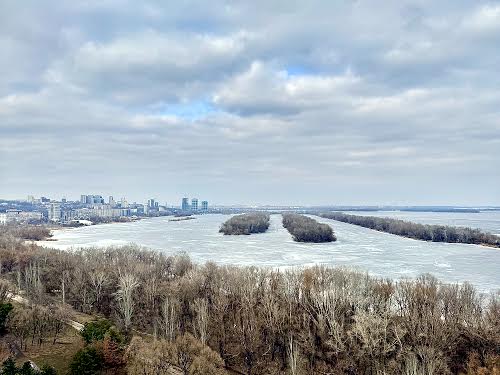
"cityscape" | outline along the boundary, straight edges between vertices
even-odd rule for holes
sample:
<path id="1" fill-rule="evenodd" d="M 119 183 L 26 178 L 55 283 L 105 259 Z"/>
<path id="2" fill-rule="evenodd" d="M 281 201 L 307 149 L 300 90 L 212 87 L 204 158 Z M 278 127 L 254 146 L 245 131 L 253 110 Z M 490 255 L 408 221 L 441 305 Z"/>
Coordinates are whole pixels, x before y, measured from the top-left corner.
<path id="1" fill-rule="evenodd" d="M 144 203 L 129 203 L 124 196 L 117 200 L 111 195 L 106 199 L 101 195 L 92 195 L 82 194 L 79 200 L 69 200 L 65 198 L 58 200 L 45 197 L 36 198 L 32 195 L 28 196 L 26 200 L 0 201 L 0 225 L 15 223 L 26 223 L 30 224 L 51 223 L 65 225 L 89 225 L 94 223 L 135 220 L 145 217 L 153 217 L 173 215 L 182 216 L 196 214 L 204 214 L 209 212 L 209 205 L 207 200 L 200 201 L 196 198 L 183 197 L 180 206 L 162 204 L 154 198 L 150 198 Z"/>

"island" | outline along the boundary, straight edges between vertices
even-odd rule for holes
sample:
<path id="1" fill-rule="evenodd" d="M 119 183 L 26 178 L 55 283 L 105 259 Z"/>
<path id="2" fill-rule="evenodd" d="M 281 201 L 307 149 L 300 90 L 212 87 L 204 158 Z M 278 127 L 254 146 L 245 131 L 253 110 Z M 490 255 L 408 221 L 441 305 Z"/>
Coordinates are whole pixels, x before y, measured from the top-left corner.
<path id="1" fill-rule="evenodd" d="M 326 218 L 375 230 L 418 240 L 437 242 L 473 244 L 495 247 L 500 247 L 500 237 L 492 234 L 483 232 L 478 229 L 465 227 L 458 227 L 442 225 L 433 225 L 416 223 L 392 218 L 368 216 L 354 215 L 338 212 L 320 213 L 320 217 Z"/>
<path id="2" fill-rule="evenodd" d="M 336 241 L 336 237 L 331 227 L 327 224 L 322 224 L 311 218 L 303 215 L 291 213 L 286 213 L 282 215 L 283 217 L 283 225 L 293 237 L 294 241 L 301 242 L 312 242 L 316 243 Z"/>
<path id="3" fill-rule="evenodd" d="M 270 223 L 270 217 L 269 213 L 255 212 L 237 215 L 232 217 L 224 223 L 222 225 L 219 231 L 225 235 L 248 235 L 256 233 L 262 233 L 266 232 L 269 227 Z"/>

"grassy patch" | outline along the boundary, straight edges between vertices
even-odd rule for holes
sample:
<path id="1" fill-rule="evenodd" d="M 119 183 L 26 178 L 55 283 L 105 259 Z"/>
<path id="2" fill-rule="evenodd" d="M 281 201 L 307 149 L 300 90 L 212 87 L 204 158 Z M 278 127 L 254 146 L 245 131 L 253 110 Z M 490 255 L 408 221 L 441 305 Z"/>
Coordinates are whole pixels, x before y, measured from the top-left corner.
<path id="1" fill-rule="evenodd" d="M 30 359 L 40 367 L 45 364 L 49 365 L 55 368 L 59 374 L 64 374 L 68 371 L 70 363 L 74 355 L 79 349 L 83 348 L 83 340 L 77 331 L 70 327 L 66 327 L 65 331 L 57 340 L 55 344 L 52 344 L 52 341 L 46 342 L 40 347 L 37 345 L 29 345 L 27 350 L 24 353 L 24 357 L 19 358 L 17 362 L 22 363 Z"/>

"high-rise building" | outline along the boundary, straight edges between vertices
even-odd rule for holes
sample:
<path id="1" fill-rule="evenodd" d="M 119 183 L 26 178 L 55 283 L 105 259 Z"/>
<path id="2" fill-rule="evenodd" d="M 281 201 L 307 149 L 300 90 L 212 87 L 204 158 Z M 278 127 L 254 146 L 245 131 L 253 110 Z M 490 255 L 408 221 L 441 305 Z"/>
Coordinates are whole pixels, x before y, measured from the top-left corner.
<path id="1" fill-rule="evenodd" d="M 182 199 L 182 204 L 181 206 L 182 210 L 189 210 L 189 198 L 185 197 L 183 198 Z"/>
<path id="2" fill-rule="evenodd" d="M 208 209 L 208 201 L 205 200 L 201 202 L 201 208 L 203 211 L 207 211 Z"/>
<path id="3" fill-rule="evenodd" d="M 86 204 L 87 202 L 87 196 L 85 195 L 81 195 L 80 202 L 82 204 Z"/>
<path id="4" fill-rule="evenodd" d="M 108 204 L 113 207 L 114 205 L 115 207 L 115 202 L 113 196 L 109 196 L 108 200 Z"/>
<path id="5" fill-rule="evenodd" d="M 49 220 L 55 222 L 59 222 L 61 218 L 61 211 L 60 204 L 58 203 L 51 203 L 48 214 L 49 214 Z"/>
<path id="6" fill-rule="evenodd" d="M 191 209 L 195 211 L 196 210 L 198 210 L 198 200 L 197 198 L 193 198 L 191 202 Z"/>
<path id="7" fill-rule="evenodd" d="M 153 199 L 149 199 L 148 202 L 148 207 L 152 208 L 155 207 L 155 200 Z"/>
<path id="8" fill-rule="evenodd" d="M 27 202 L 33 204 L 35 199 L 34 200 L 34 196 L 32 195 L 28 195 L 27 200 Z"/>

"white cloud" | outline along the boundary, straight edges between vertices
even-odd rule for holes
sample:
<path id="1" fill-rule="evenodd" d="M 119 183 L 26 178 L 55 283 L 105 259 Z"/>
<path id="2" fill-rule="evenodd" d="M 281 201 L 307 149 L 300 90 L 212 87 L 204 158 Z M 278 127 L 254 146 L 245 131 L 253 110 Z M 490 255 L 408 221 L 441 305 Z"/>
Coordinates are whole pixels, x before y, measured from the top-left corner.
<path id="1" fill-rule="evenodd" d="M 360 87 L 361 78 L 355 75 L 349 70 L 341 75 L 322 75 L 310 74 L 297 76 L 288 74 L 285 70 L 274 68 L 259 61 L 254 61 L 248 70 L 223 82 L 216 92 L 213 98 L 214 103 L 228 110 L 247 114 L 262 113 L 295 113 L 308 109 L 315 108 L 341 101 L 353 91 Z"/>
<path id="2" fill-rule="evenodd" d="M 479 7 L 469 16 L 465 17 L 463 24 L 464 28 L 467 30 L 480 33 L 485 33 L 498 32 L 500 29 L 500 5 L 496 4 L 487 4 Z"/>

